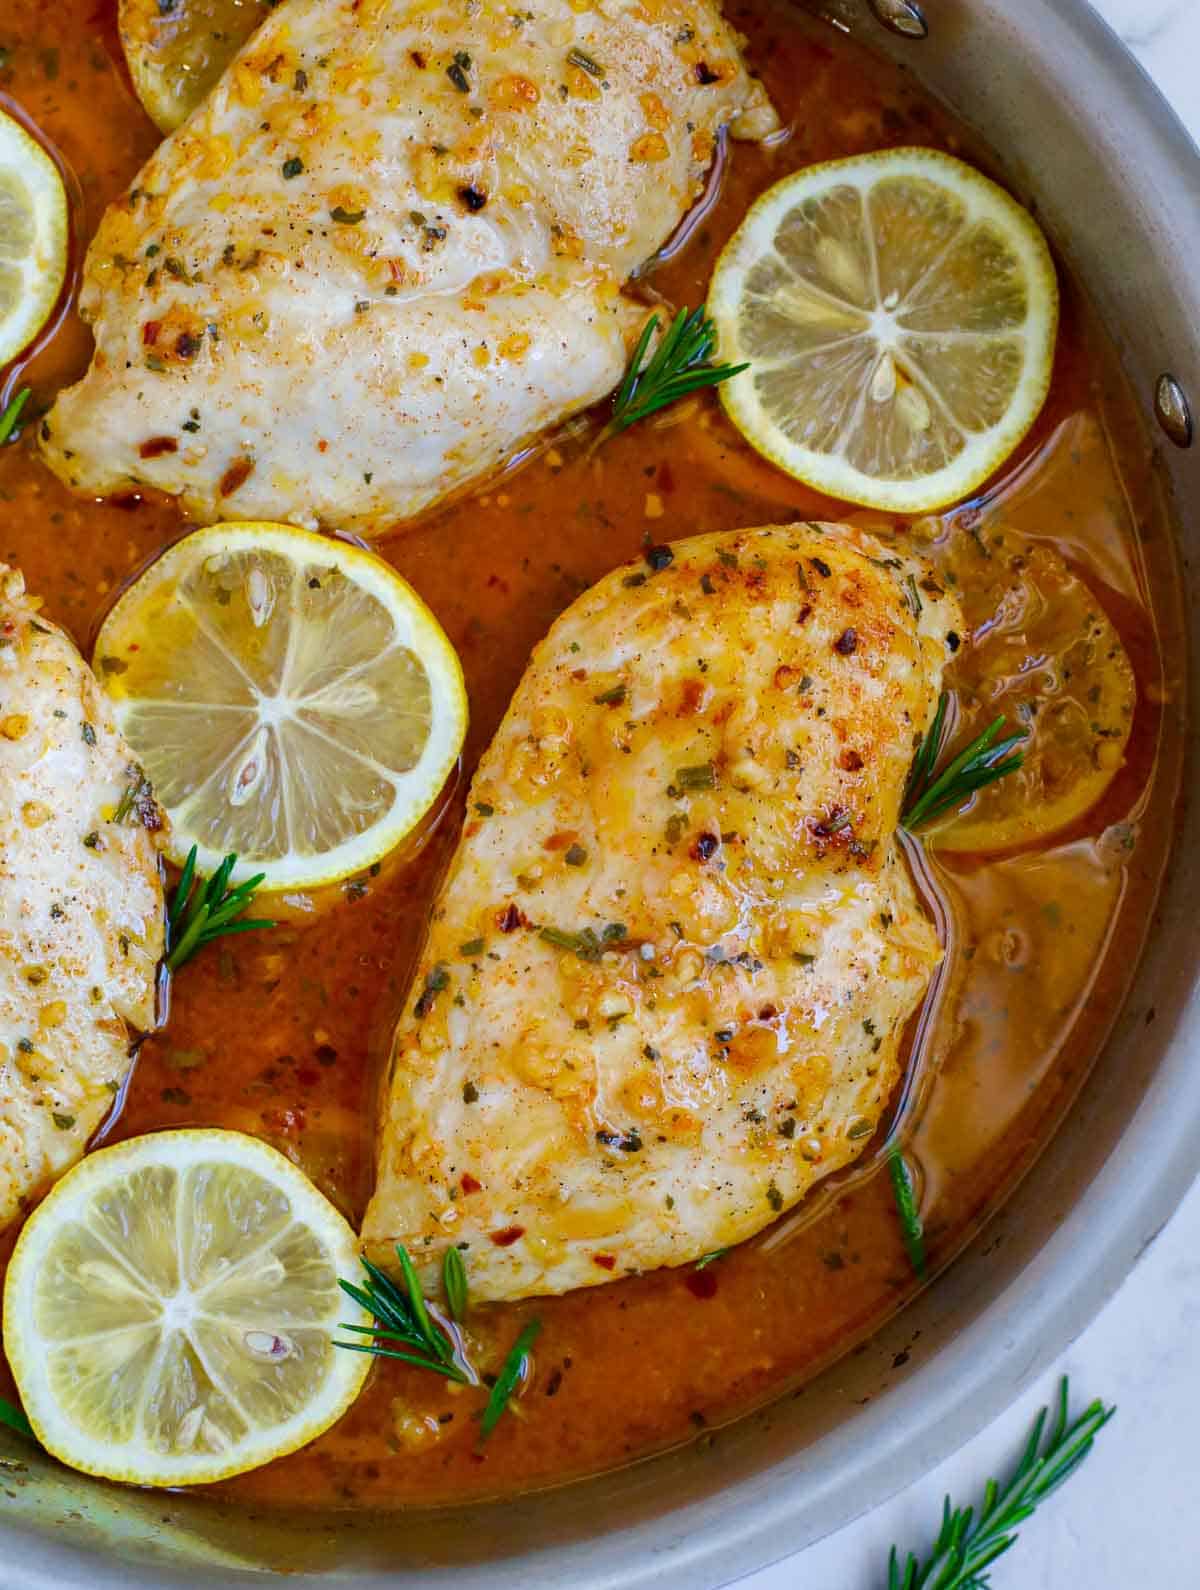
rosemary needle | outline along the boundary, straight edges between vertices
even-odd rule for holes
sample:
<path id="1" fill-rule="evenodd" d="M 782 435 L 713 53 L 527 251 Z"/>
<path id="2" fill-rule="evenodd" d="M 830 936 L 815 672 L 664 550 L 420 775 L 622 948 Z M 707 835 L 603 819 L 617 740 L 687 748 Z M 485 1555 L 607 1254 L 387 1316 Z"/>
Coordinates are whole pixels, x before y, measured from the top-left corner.
<path id="1" fill-rule="evenodd" d="M 465 1317 L 469 1306 L 469 1289 L 466 1271 L 460 1250 L 451 1245 L 445 1252 L 443 1260 L 443 1288 L 450 1313 L 455 1322 L 461 1323 Z"/>
<path id="2" fill-rule="evenodd" d="M 952 1507 L 949 1497 L 945 1498 L 941 1529 L 928 1560 L 923 1563 L 909 1552 L 902 1567 L 895 1545 L 889 1555 L 888 1590 L 987 1590 L 990 1581 L 983 1571 L 1015 1544 L 1017 1528 L 1032 1515 L 1036 1508 L 1075 1471 L 1091 1450 L 1095 1437 L 1116 1411 L 1096 1400 L 1068 1425 L 1068 1379 L 1064 1376 L 1059 1386 L 1053 1425 L 1043 1444 L 1043 1434 L 1051 1410 L 1044 1407 L 1038 1415 L 1018 1463 L 1004 1485 L 989 1479 L 979 1509 Z"/>
<path id="3" fill-rule="evenodd" d="M 897 1144 L 887 1155 L 889 1172 L 904 1245 L 914 1272 L 922 1278 L 926 1270 L 926 1258 L 923 1226 L 915 1200 L 912 1176 L 902 1150 Z"/>
<path id="4" fill-rule="evenodd" d="M 36 1439 L 32 1426 L 22 1411 L 0 1396 L 0 1423 L 24 1436 Z"/>
<path id="5" fill-rule="evenodd" d="M 23 410 L 31 395 L 31 388 L 25 387 L 6 405 L 0 416 L 0 446 L 8 442 L 16 429 Z"/>
<path id="6" fill-rule="evenodd" d="M 266 875 L 261 873 L 230 889 L 229 879 L 237 860 L 236 854 L 228 854 L 205 885 L 196 878 L 197 847 L 192 845 L 168 910 L 166 967 L 173 973 L 205 945 L 224 935 L 274 927 L 274 921 L 263 919 L 247 919 L 243 914 L 253 902 L 255 891 Z"/>
<path id="7" fill-rule="evenodd" d="M 615 395 L 611 416 L 601 436 L 615 435 L 688 393 L 720 384 L 749 367 L 745 365 L 714 364 L 711 359 L 717 332 L 703 305 L 693 310 L 680 308 L 651 358 L 644 362 L 660 317 L 653 313 L 643 329 L 624 378 Z"/>
<path id="8" fill-rule="evenodd" d="M 937 759 L 941 749 L 949 697 L 943 693 L 929 731 L 923 738 L 914 758 L 906 791 L 901 825 L 910 832 L 960 806 L 976 791 L 1019 769 L 1023 764 L 1023 753 L 1015 749 L 1023 744 L 1025 736 L 1017 733 L 998 740 L 1006 720 L 1000 715 L 935 775 Z"/>
<path id="9" fill-rule="evenodd" d="M 481 1419 L 480 1442 L 486 1441 L 497 1425 L 526 1369 L 528 1357 L 533 1344 L 541 1330 L 541 1321 L 536 1318 L 529 1321 L 520 1332 L 508 1354 L 492 1389 Z"/>

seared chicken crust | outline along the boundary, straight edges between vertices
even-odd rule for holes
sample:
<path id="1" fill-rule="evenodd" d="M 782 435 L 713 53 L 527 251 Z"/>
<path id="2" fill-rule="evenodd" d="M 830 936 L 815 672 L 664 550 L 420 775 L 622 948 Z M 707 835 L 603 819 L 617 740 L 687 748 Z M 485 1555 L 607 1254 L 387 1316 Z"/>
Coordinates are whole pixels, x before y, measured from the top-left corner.
<path id="1" fill-rule="evenodd" d="M 89 1138 L 109 1111 L 129 1069 L 132 1036 L 154 1025 L 157 965 L 163 950 L 163 893 L 156 836 L 164 820 L 113 720 L 107 700 L 70 639 L 40 614 L 19 573 L 0 565 L 0 1225 L 11 1220 L 37 1190 L 80 1158 Z"/>
<path id="2" fill-rule="evenodd" d="M 961 614 L 924 563 L 844 526 L 799 523 L 683 539 L 607 576 L 567 609 L 538 648 L 470 788 L 467 825 L 441 892 L 391 1058 L 376 1187 L 362 1234 L 371 1258 L 392 1265 L 397 1241 L 431 1267 L 450 1243 L 464 1248 L 474 1294 L 486 1300 L 554 1293 L 701 1256 L 752 1235 L 867 1145 L 897 1078 L 900 1040 L 941 953 L 894 840 L 913 744 L 930 723 Z"/>
<path id="3" fill-rule="evenodd" d="M 263 518 L 377 533 L 491 469 L 534 433 L 600 398 L 617 384 L 645 311 L 618 291 L 631 273 L 667 239 L 699 192 L 722 126 L 752 138 L 773 129 L 776 115 L 740 60 L 739 41 L 709 0 L 545 0 L 533 10 L 488 0 L 289 0 L 269 16 L 195 114 L 164 142 L 103 221 L 87 257 L 79 312 L 93 324 L 97 351 L 87 376 L 60 397 L 40 432 L 45 460 L 72 489 L 93 496 L 147 484 L 177 496 L 197 519 Z"/>

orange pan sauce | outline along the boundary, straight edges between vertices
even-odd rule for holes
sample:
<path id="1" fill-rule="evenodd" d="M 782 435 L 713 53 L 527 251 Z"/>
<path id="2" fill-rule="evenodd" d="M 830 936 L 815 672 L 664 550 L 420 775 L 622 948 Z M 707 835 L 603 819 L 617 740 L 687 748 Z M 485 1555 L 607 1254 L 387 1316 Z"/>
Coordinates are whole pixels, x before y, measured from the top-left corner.
<path id="1" fill-rule="evenodd" d="M 1100 806 L 1055 840 L 1002 859 L 941 855 L 932 885 L 954 916 L 941 1011 L 922 1058 L 923 1108 L 911 1149 L 923 1185 L 930 1258 L 941 1264 L 961 1246 L 1052 1132 L 1114 1018 L 1146 930 L 1171 833 L 1179 732 L 1171 547 L 1129 389 L 1069 270 L 1062 269 L 1063 313 L 1052 391 L 1040 420 L 1000 479 L 992 516 L 1059 547 L 1115 622 L 1138 671 L 1139 701 L 1126 763 Z M 667 1271 L 550 1300 L 478 1310 L 469 1331 L 480 1364 L 494 1372 L 523 1320 L 536 1311 L 544 1323 L 529 1384 L 482 1453 L 475 1440 L 481 1396 L 395 1364 L 379 1366 L 352 1412 L 308 1449 L 218 1488 L 244 1501 L 384 1507 L 513 1492 L 608 1467 L 689 1438 L 798 1382 L 873 1330 L 915 1287 L 879 1161 L 708 1268 Z M 202 955 L 175 981 L 166 1028 L 145 1041 L 111 1137 L 197 1123 L 234 1127 L 262 1136 L 288 1153 L 353 1220 L 370 1192 L 375 1081 L 433 891 L 462 819 L 465 775 L 431 824 L 423 847 L 317 902 L 295 902 L 277 932 L 232 939 Z M 533 644 L 578 592 L 650 540 L 800 517 L 839 518 L 846 510 L 785 477 L 746 448 L 708 393 L 622 435 L 589 457 L 575 426 L 477 494 L 388 539 L 382 550 L 426 598 L 463 657 L 472 711 L 465 774 L 496 727 Z M 840 32 L 776 0 L 731 0 L 727 7 L 792 134 L 772 148 L 732 146 L 716 201 L 641 286 L 675 303 L 701 303 L 716 254 L 756 194 L 798 165 L 901 143 L 934 144 L 988 165 L 989 155 L 912 81 Z M 72 185 L 80 245 L 157 141 L 121 67 L 111 0 L 9 0 L 0 23 L 0 101 L 17 105 L 61 155 Z M 0 452 L 0 550 L 86 649 L 121 584 L 184 528 L 173 507 L 137 499 L 99 504 L 71 498 L 38 462 L 26 439 Z M 90 338 L 67 308 L 24 371 L 7 371 L 0 401 L 29 381 L 37 410 L 86 366 Z"/>

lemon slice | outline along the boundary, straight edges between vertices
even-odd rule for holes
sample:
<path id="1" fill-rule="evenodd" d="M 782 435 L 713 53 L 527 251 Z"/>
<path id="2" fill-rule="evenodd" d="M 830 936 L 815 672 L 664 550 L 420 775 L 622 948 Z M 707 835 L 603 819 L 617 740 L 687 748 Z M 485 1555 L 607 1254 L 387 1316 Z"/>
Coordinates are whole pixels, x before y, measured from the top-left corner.
<path id="1" fill-rule="evenodd" d="M 261 20 L 273 9 L 272 0 L 159 0 L 120 0 L 118 14 L 120 38 L 133 85 L 144 108 L 162 132 L 172 132 L 200 104 Z"/>
<path id="2" fill-rule="evenodd" d="M 901 148 L 813 166 L 783 179 L 756 202 L 718 260 L 708 298 L 723 360 L 751 367 L 719 388 L 727 413 L 754 446 L 786 471 L 830 496 L 900 512 L 926 511 L 967 495 L 1013 451 L 1040 409 L 1050 383 L 1057 320 L 1057 284 L 1047 243 L 1029 214 L 976 169 L 931 149 Z"/>
<path id="3" fill-rule="evenodd" d="M 942 572 L 953 581 L 968 624 L 968 637 L 949 675 L 960 713 L 952 745 L 965 745 L 999 715 L 1026 734 L 1022 768 L 978 792 L 964 810 L 928 830 L 937 847 L 959 851 L 1001 851 L 1043 840 L 1074 824 L 1098 803 L 1123 765 L 1137 700 L 1134 670 L 1117 631 L 1089 587 L 1051 547 L 997 526 L 974 534 L 954 524 L 935 535 Z M 920 542 L 923 528 L 917 524 L 913 535 Z"/>
<path id="4" fill-rule="evenodd" d="M 311 1441 L 344 1413 L 360 1390 L 371 1359 L 333 1348 L 338 1323 L 370 1323 L 337 1284 L 356 1277 L 356 1238 L 345 1220 L 292 1164 L 274 1149 L 240 1133 L 216 1130 L 179 1130 L 146 1135 L 92 1154 L 63 1178 L 25 1224 L 9 1266 L 4 1290 L 4 1349 L 37 1438 L 61 1461 L 86 1472 L 143 1485 L 177 1485 L 217 1480 L 261 1465 Z"/>
<path id="5" fill-rule="evenodd" d="M 45 149 L 13 118 L 0 109 L 0 366 L 7 364 L 32 342 L 54 308 L 65 279 L 68 255 L 68 226 L 66 193 L 57 167 Z"/>
<path id="6" fill-rule="evenodd" d="M 468 715 L 459 659 L 439 625 L 412 588 L 379 557 L 345 543 L 284 525 L 229 523 L 194 532 L 170 548 L 117 602 L 97 637 L 93 666 L 113 700 L 117 720 L 172 819 L 168 853 L 179 864 L 195 842 L 200 873 L 212 873 L 228 851 L 240 856 L 235 878 L 263 871 L 266 889 L 317 887 L 366 868 L 396 846 L 433 804 L 460 751 Z"/>

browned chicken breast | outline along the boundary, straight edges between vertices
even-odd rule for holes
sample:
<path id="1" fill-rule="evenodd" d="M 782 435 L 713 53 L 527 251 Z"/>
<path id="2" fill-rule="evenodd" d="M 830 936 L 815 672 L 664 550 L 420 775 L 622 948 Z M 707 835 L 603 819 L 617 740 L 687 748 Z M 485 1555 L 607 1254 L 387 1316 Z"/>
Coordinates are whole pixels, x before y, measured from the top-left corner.
<path id="1" fill-rule="evenodd" d="M 0 565 L 0 1226 L 18 1214 L 28 1197 L 75 1162 L 110 1108 L 129 1070 L 132 1036 L 154 1024 L 157 965 L 163 949 L 163 893 L 156 840 L 163 818 L 114 723 L 107 700 L 70 639 L 41 616 L 19 573 Z"/>
<path id="2" fill-rule="evenodd" d="M 914 742 L 930 723 L 960 612 L 923 564 L 843 526 L 799 524 L 684 539 L 604 578 L 566 611 L 537 650 L 472 785 L 465 832 L 441 892 L 391 1062 L 375 1195 L 363 1231 L 370 1256 L 388 1264 L 397 1240 L 427 1264 L 452 1243 L 465 1248 L 474 1292 L 484 1299 L 557 1292 L 696 1257 L 750 1236 L 865 1147 L 895 1084 L 902 1030 L 922 996 L 940 951 L 893 839 Z"/>
<path id="3" fill-rule="evenodd" d="M 177 495 L 199 519 L 263 518 L 376 533 L 494 467 L 527 437 L 603 396 L 617 384 L 645 311 L 618 291 L 631 273 L 668 238 L 700 190 L 722 126 L 751 138 L 770 131 L 776 119 L 713 0 L 654 0 L 654 4 L 545 0 L 532 10 L 494 0 L 288 0 L 270 15 L 195 114 L 162 145 L 104 220 L 88 255 L 79 310 L 95 327 L 96 355 L 85 380 L 61 396 L 41 431 L 45 459 L 70 487 L 93 496 L 144 483 Z"/>

